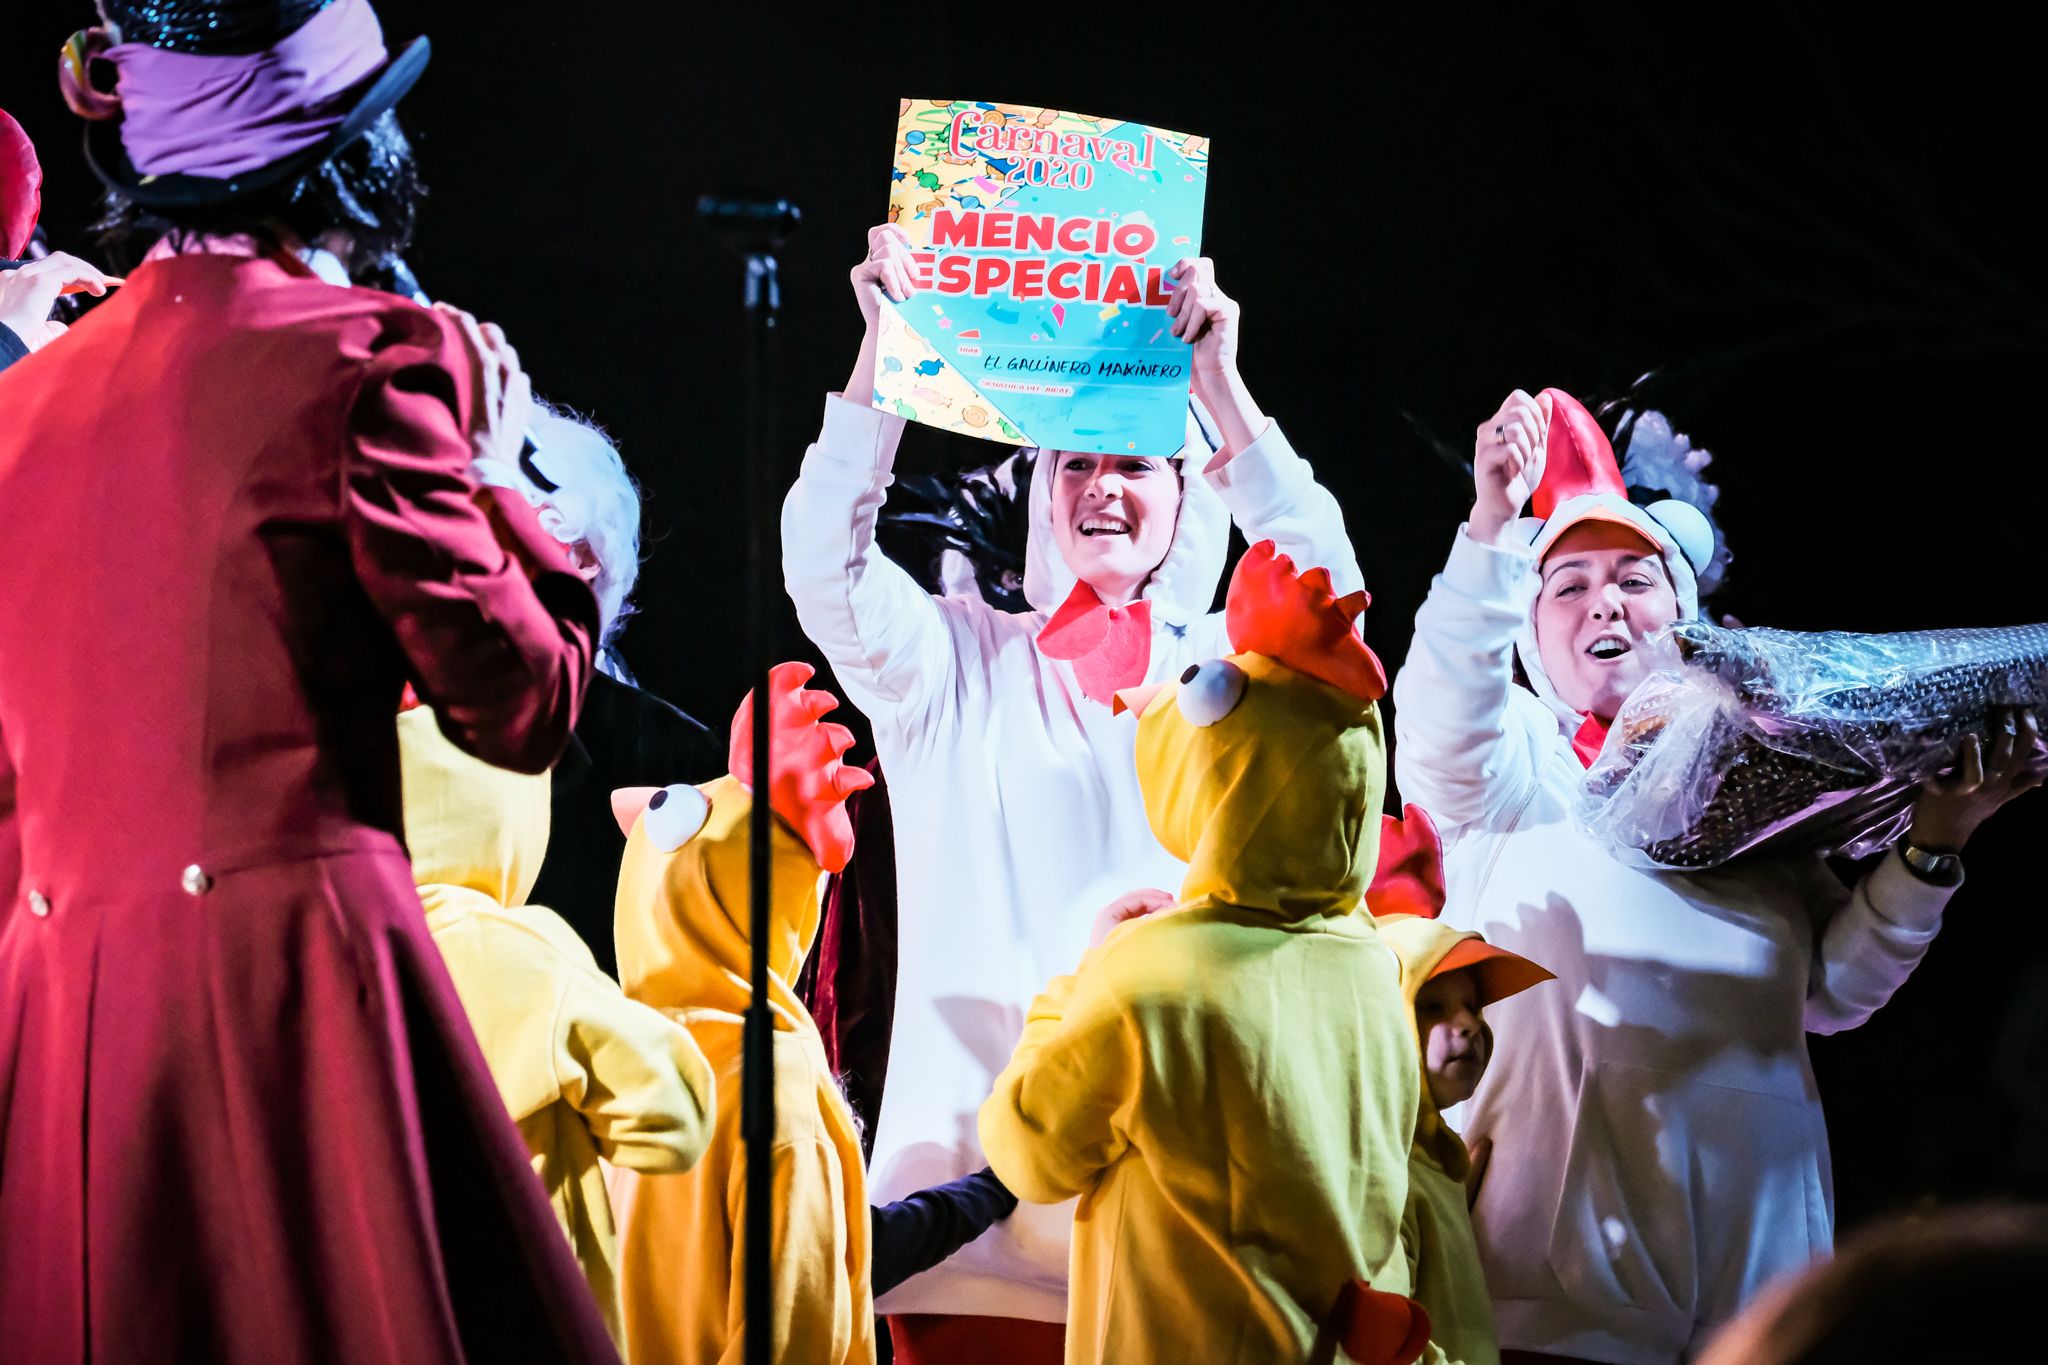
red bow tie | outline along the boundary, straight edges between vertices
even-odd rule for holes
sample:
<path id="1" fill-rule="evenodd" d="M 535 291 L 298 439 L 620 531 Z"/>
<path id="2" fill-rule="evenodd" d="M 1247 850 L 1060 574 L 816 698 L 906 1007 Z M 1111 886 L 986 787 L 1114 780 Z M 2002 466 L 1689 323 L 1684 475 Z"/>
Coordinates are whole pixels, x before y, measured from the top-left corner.
<path id="1" fill-rule="evenodd" d="M 1107 607 L 1087 583 L 1077 582 L 1071 594 L 1043 627 L 1036 642 L 1046 657 L 1070 662 L 1084 696 L 1104 705 L 1112 704 L 1116 690 L 1143 684 L 1149 665 L 1152 633 L 1149 602 L 1142 599 L 1122 607 Z"/>

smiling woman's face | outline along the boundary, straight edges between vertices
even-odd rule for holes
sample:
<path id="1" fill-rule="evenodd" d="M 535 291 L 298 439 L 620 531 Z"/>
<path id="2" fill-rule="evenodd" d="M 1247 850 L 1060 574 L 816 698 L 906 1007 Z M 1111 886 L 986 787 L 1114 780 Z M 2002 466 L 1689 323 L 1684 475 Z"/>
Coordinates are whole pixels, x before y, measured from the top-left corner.
<path id="1" fill-rule="evenodd" d="M 1050 451 L 1047 455 L 1057 461 L 1051 488 L 1052 517 L 1057 547 L 1068 567 L 1108 605 L 1122 605 L 1136 598 L 1171 546 L 1181 499 L 1180 475 L 1169 460 L 1161 458 Z"/>
<path id="2" fill-rule="evenodd" d="M 1640 534 L 1612 522 L 1590 521 L 1570 528 L 1550 549 L 1541 566 L 1541 587 L 1535 610 L 1535 633 L 1542 666 L 1561 700 L 1572 709 L 1611 721 L 1631 692 L 1651 671 L 1643 644 L 1678 618 L 1677 596 L 1660 553 Z"/>

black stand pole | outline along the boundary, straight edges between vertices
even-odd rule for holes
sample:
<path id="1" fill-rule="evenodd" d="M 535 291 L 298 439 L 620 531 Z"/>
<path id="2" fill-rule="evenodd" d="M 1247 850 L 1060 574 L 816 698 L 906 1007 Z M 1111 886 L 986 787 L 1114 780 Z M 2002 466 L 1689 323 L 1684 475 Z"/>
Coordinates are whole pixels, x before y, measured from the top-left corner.
<path id="1" fill-rule="evenodd" d="M 744 1215 L 744 1359 L 748 1365 L 770 1365 L 774 1358 L 771 1267 L 774 1109 L 774 1065 L 766 948 L 769 933 L 771 812 L 768 800 L 770 712 L 767 678 L 773 661 L 777 550 L 776 333 L 780 305 L 775 251 L 800 220 L 799 210 L 787 200 L 760 201 L 704 195 L 698 202 L 699 221 L 745 259 L 745 328 L 744 359 L 749 477 L 748 522 L 749 666 L 754 679 L 751 743 L 755 783 L 749 832 L 750 872 L 750 999 L 744 1022 L 741 1130 L 746 1159 Z"/>

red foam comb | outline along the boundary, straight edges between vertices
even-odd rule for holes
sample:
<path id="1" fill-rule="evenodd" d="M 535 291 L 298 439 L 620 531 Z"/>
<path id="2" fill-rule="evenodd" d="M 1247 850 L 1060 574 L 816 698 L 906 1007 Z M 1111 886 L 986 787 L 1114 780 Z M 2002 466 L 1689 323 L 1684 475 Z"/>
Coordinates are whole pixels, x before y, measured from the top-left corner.
<path id="1" fill-rule="evenodd" d="M 1354 1279 L 1343 1286 L 1333 1312 L 1337 1338 L 1346 1357 L 1363 1365 L 1413 1365 L 1427 1347 L 1432 1329 L 1429 1315 L 1421 1305 L 1404 1296 L 1373 1289 L 1367 1280 Z"/>
<path id="2" fill-rule="evenodd" d="M 39 217 L 42 173 L 33 145 L 20 124 L 4 111 L 0 111 L 0 258 L 19 259 L 27 249 Z"/>
<path id="3" fill-rule="evenodd" d="M 1365 894 L 1367 909 L 1375 917 L 1400 914 L 1436 919 L 1446 900 L 1441 839 L 1430 814 L 1420 806 L 1405 804 L 1402 819 L 1383 815 L 1377 865 L 1374 876 Z"/>
<path id="4" fill-rule="evenodd" d="M 861 768 L 844 765 L 841 758 L 856 742 L 852 732 L 840 724 L 819 721 L 839 704 L 831 694 L 803 686 L 815 673 L 808 664 L 789 662 L 772 667 L 769 679 L 770 770 L 766 786 L 772 810 L 801 837 L 826 872 L 840 872 L 850 860 L 854 843 L 853 829 L 844 804 L 849 795 L 873 785 L 873 776 Z M 738 708 L 730 732 L 729 765 L 732 775 L 751 791 L 759 792 L 752 766 L 753 695 L 751 691 Z"/>
<path id="5" fill-rule="evenodd" d="M 1610 441 L 1595 418 L 1577 399 L 1560 389 L 1548 388 L 1540 396 L 1550 399 L 1551 407 L 1543 476 L 1530 501 L 1533 515 L 1547 520 L 1558 505 L 1572 497 L 1595 493 L 1610 493 L 1626 499 L 1627 493 Z"/>
<path id="6" fill-rule="evenodd" d="M 1353 626 L 1371 600 L 1363 590 L 1336 598 L 1328 570 L 1316 567 L 1298 575 L 1292 562 L 1269 539 L 1251 547 L 1236 566 L 1226 599 L 1226 629 L 1234 650 L 1262 655 L 1372 702 L 1385 694 L 1388 684 L 1382 665 Z"/>

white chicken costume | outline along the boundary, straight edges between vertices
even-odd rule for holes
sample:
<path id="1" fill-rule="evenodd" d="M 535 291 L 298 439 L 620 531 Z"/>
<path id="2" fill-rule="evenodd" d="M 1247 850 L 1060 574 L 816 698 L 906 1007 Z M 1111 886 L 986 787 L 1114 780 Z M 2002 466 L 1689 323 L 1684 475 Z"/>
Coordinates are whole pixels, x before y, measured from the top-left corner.
<path id="1" fill-rule="evenodd" d="M 1556 695 L 1535 652 L 1532 616 L 1540 557 L 1569 527 L 1592 517 L 1630 525 L 1660 550 L 1686 615 L 1697 611 L 1688 552 L 1700 550 L 1683 511 L 1629 505 L 1605 434 L 1571 396 L 1551 389 L 1545 477 L 1532 502 L 1542 520 L 1515 524 L 1493 545 L 1461 531 L 1418 616 L 1410 653 L 1395 683 L 1396 772 L 1402 795 L 1433 812 L 1444 835 L 1450 900 L 1442 919 L 1552 969 L 1557 984 L 1503 1001 L 1490 1012 L 1499 1051 L 1459 1125 L 1468 1140 L 1492 1139 L 1492 1157 L 1472 1215 L 1503 1347 L 1641 1365 L 1683 1360 L 1768 1279 L 1831 1250 L 1834 1202 L 1825 1128 L 1805 1036 L 1856 1027 L 1887 1001 L 1927 950 L 1952 889 L 1925 884 L 1891 853 L 1850 893 L 1815 855 L 1739 861 L 1705 874 L 1658 874 L 1624 867 L 1574 825 L 1578 788 L 1600 734 Z M 1517 657 L 1535 691 L 1516 684 Z"/>

